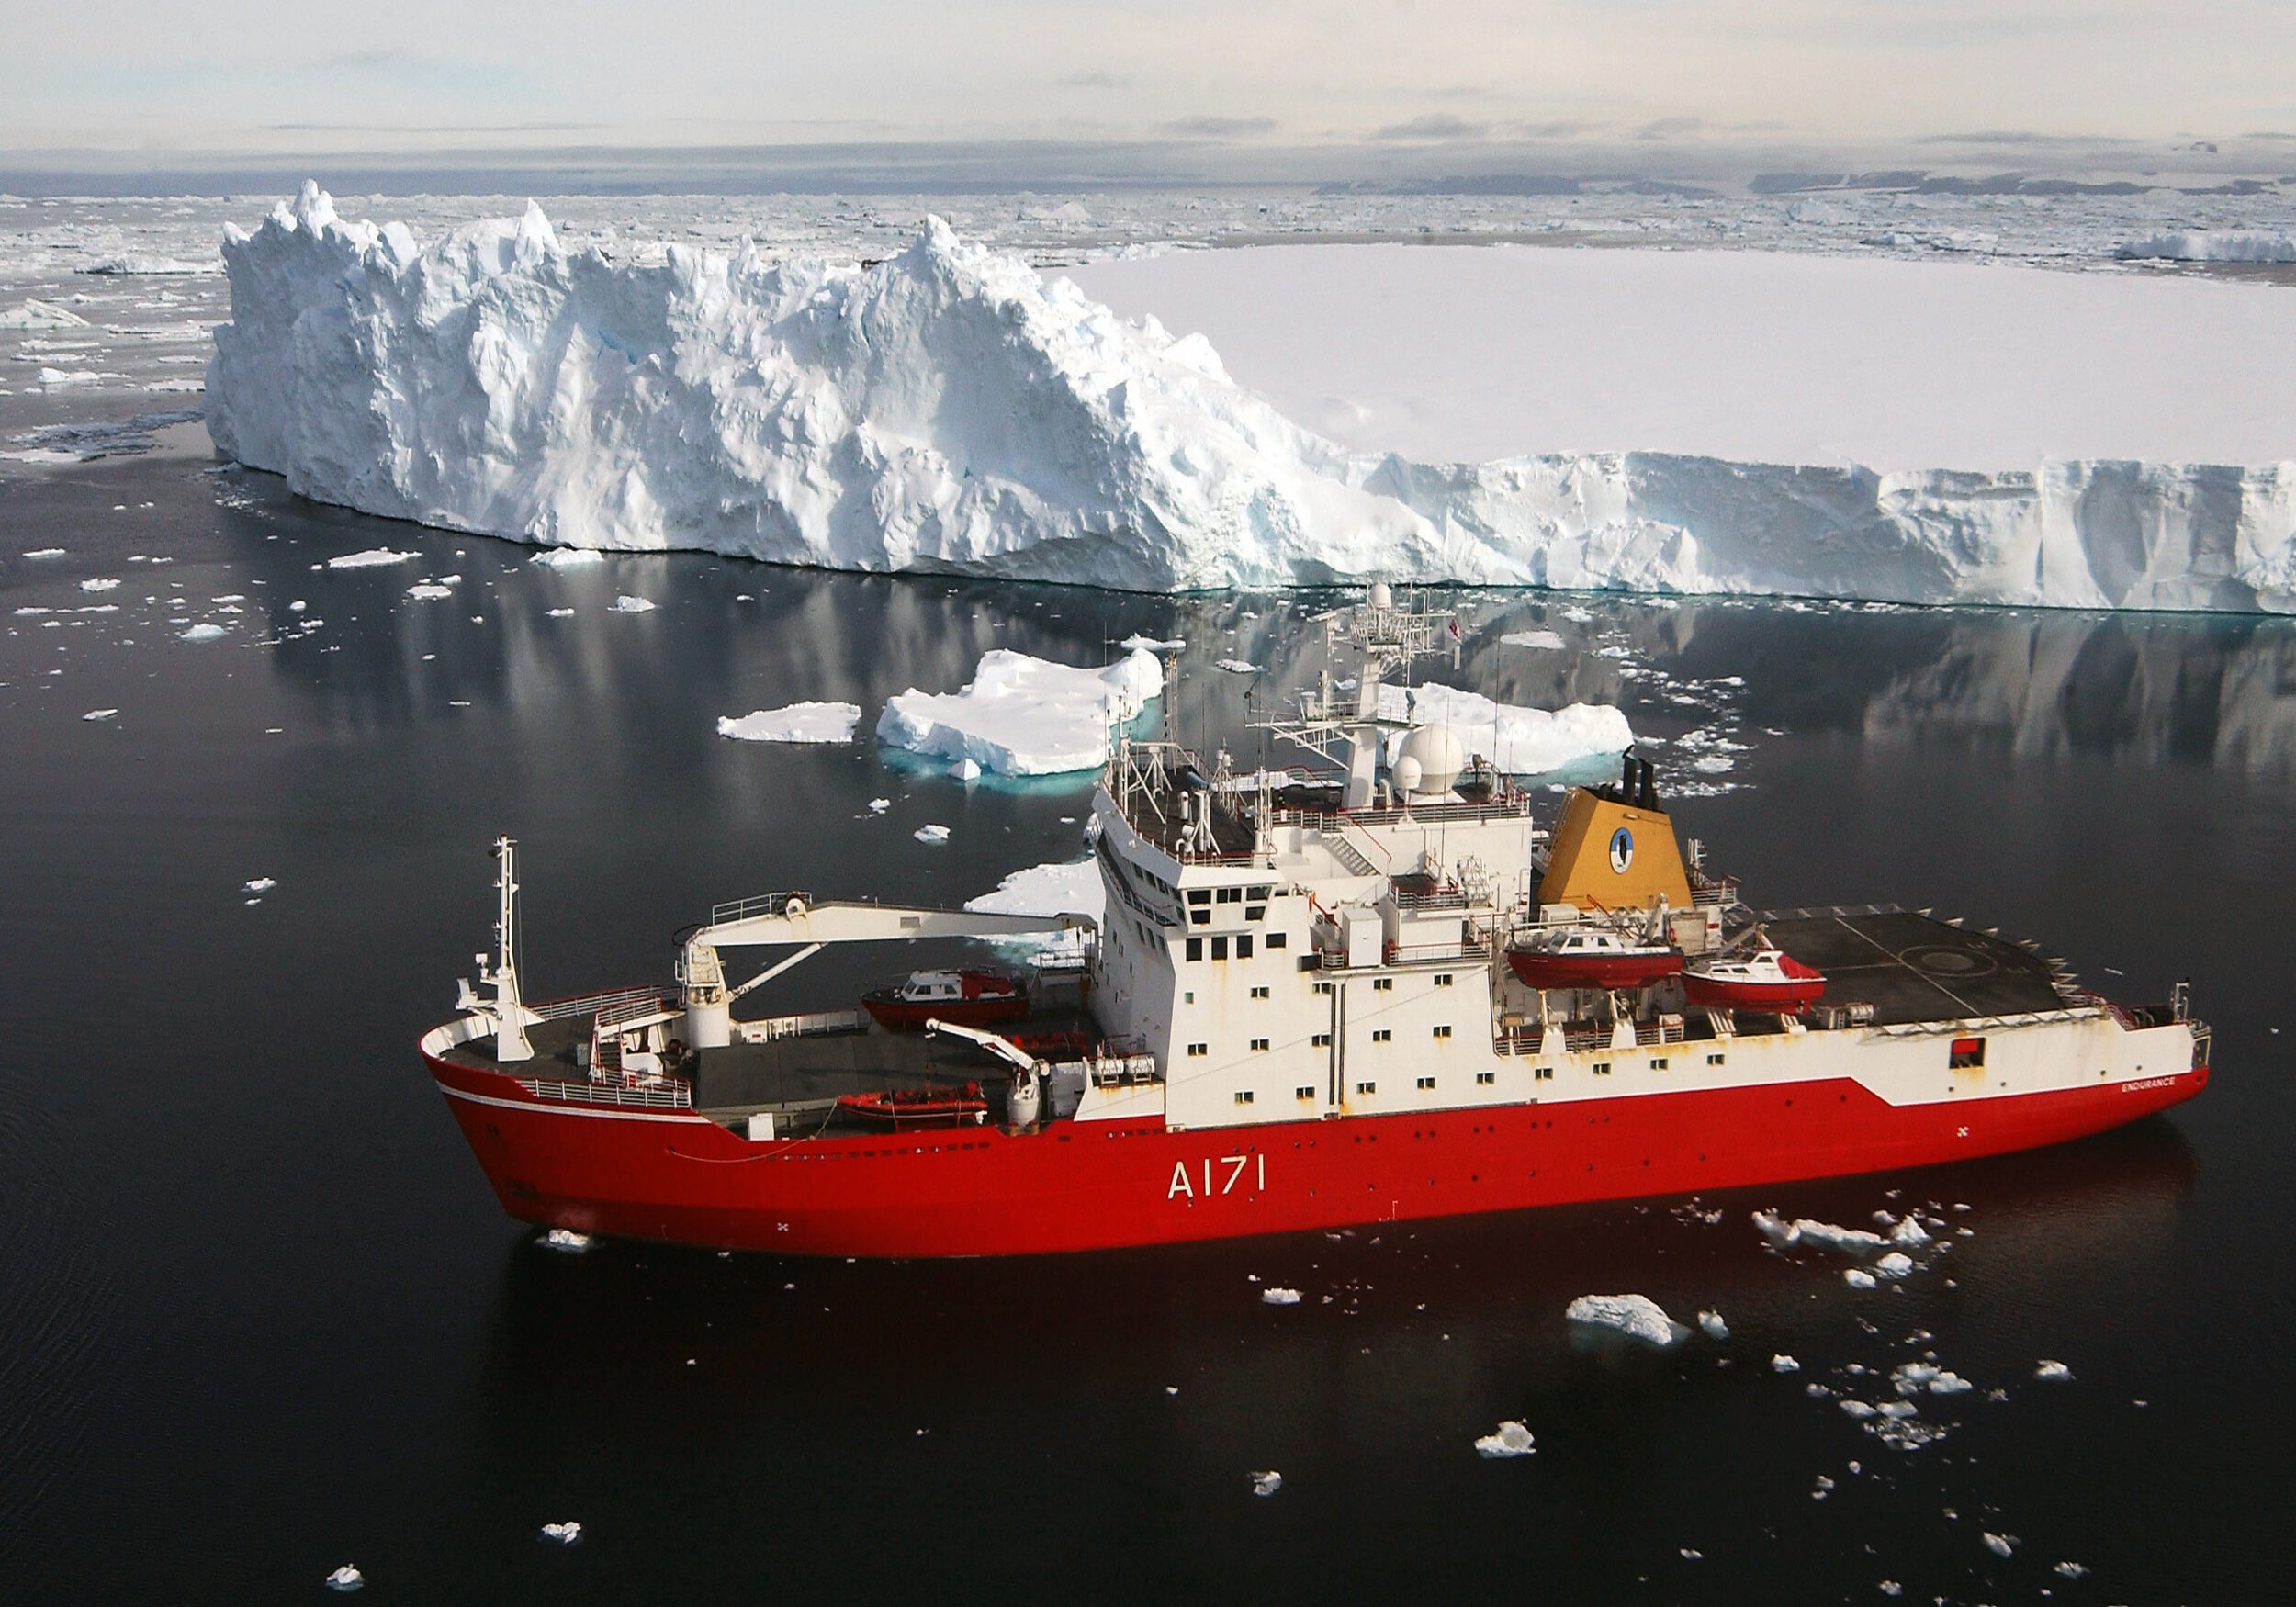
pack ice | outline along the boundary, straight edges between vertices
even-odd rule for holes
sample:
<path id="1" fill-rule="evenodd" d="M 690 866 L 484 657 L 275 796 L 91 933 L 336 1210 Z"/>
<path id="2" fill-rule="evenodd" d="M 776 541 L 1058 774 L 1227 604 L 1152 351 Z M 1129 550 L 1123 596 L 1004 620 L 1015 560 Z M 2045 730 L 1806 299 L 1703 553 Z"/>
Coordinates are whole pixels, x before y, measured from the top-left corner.
<path id="1" fill-rule="evenodd" d="M 1387 579 L 1832 596 L 1907 601 L 2296 612 L 2296 463 L 2252 467 L 2081 460 L 1987 473 L 1751 464 L 1663 454 L 1563 454 L 1454 465 L 1348 451 L 1300 427 L 1230 379 L 1207 341 L 1123 320 L 1075 287 L 928 223 L 908 249 L 872 268 L 669 245 L 658 262 L 563 250 L 539 208 L 420 242 L 404 225 L 343 222 L 326 194 L 309 183 L 252 235 L 227 227 L 222 247 L 233 309 L 208 372 L 208 424 L 219 450 L 321 501 L 551 545 L 626 550 L 690 548 L 844 569 L 962 572 L 1154 590 Z"/>

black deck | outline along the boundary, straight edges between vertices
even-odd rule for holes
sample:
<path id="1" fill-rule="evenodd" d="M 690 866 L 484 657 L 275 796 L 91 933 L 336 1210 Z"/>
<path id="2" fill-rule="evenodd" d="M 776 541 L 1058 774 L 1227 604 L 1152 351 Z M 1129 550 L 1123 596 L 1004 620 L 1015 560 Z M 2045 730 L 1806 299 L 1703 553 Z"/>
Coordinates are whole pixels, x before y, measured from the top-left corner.
<path id="1" fill-rule="evenodd" d="M 1746 920 L 1761 923 L 1779 950 L 1826 974 L 1825 1006 L 1871 1003 L 1876 1026 L 2045 1012 L 2065 1007 L 2068 1002 L 2058 991 L 2057 976 L 2043 955 L 1996 936 L 1910 911 L 1852 908 L 1745 913 Z"/>

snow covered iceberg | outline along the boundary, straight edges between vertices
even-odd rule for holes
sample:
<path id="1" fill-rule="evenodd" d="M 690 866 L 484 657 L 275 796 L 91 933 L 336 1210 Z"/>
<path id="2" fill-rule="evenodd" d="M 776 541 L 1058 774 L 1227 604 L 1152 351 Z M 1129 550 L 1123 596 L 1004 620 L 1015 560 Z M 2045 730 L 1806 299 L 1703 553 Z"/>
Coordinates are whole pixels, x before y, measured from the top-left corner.
<path id="1" fill-rule="evenodd" d="M 875 731 L 883 744 L 954 761 L 971 760 L 983 770 L 1011 778 L 1094 770 L 1108 763 L 1112 725 L 1132 720 L 1163 689 L 1163 666 L 1154 654 L 1139 649 L 1102 670 L 1061 665 L 1007 649 L 985 653 L 971 682 L 956 693 L 926 693 L 913 688 L 888 700 Z"/>
<path id="2" fill-rule="evenodd" d="M 1557 455 L 1451 466 L 1348 451 L 1301 428 L 1229 379 L 1208 342 L 1123 320 L 1064 280 L 962 241 L 932 219 L 907 250 L 871 267 L 668 246 L 658 260 L 563 250 L 542 212 L 469 225 L 423 245 L 402 225 L 346 224 L 309 184 L 252 234 L 227 229 L 222 249 L 233 306 L 208 374 L 208 422 L 219 450 L 319 500 L 549 545 L 638 551 L 686 548 L 853 570 L 961 572 L 1155 590 L 1319 583 L 1354 578 L 2063 606 L 2296 611 L 2296 462 L 2250 466 L 2064 460 L 2006 474 L 1761 465 L 1662 454 Z"/>

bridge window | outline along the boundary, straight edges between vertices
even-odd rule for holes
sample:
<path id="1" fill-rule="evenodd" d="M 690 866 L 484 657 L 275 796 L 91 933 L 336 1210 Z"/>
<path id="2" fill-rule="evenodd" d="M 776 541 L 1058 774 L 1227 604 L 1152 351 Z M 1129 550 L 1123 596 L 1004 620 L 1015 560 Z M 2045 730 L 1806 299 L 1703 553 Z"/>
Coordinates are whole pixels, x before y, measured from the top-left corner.
<path id="1" fill-rule="evenodd" d="M 1189 961 L 1198 961 L 1203 959 L 1203 940 L 1199 938 L 1190 937 L 1186 941 L 1186 959 Z"/>
<path id="2" fill-rule="evenodd" d="M 1211 959 L 1216 961 L 1228 960 L 1229 955 L 1229 938 L 1225 936 L 1217 936 L 1211 938 Z"/>
<path id="3" fill-rule="evenodd" d="M 1454 979 L 1452 973 L 1436 973 L 1434 978 L 1434 985 L 1440 987 L 1446 987 L 1454 985 Z"/>
<path id="4" fill-rule="evenodd" d="M 1534 1069 L 1534 1080 L 1552 1080 L 1554 1075 L 1554 1068 L 1550 1066 L 1540 1066 Z"/>
<path id="5" fill-rule="evenodd" d="M 1233 1103 L 1240 1106 L 1254 1104 L 1254 1092 L 1249 1090 L 1239 1090 L 1233 1094 Z"/>
<path id="6" fill-rule="evenodd" d="M 1221 904 L 1238 903 L 1243 901 L 1243 889 L 1235 887 L 1221 887 L 1215 890 L 1215 901 Z"/>
<path id="7" fill-rule="evenodd" d="M 1604 1075 L 1611 1073 L 1611 1064 L 1607 1062 L 1593 1062 L 1592 1068 L 1593 1074 Z"/>
<path id="8" fill-rule="evenodd" d="M 1187 1055 L 1191 1058 L 1204 1057 L 1208 1055 L 1208 1044 L 1203 1042 L 1197 1042 L 1187 1045 Z"/>
<path id="9" fill-rule="evenodd" d="M 1495 1082 L 1495 1073 L 1487 1071 L 1476 1073 L 1476 1081 L 1479 1085 L 1492 1085 Z"/>
<path id="10" fill-rule="evenodd" d="M 1264 903 L 1270 895 L 1270 887 L 1266 885 L 1250 887 L 1247 892 L 1247 897 L 1251 902 Z"/>
<path id="11" fill-rule="evenodd" d="M 1432 1091 L 1435 1085 L 1435 1079 L 1431 1076 L 1423 1076 L 1416 1079 L 1416 1088 L 1421 1091 Z"/>
<path id="12" fill-rule="evenodd" d="M 1236 953 L 1237 959 L 1247 959 L 1252 957 L 1254 940 L 1251 935 L 1245 934 L 1235 937 Z"/>
<path id="13" fill-rule="evenodd" d="M 1265 919 L 1266 908 L 1264 905 L 1246 905 L 1245 917 L 1247 921 L 1257 922 Z"/>
<path id="14" fill-rule="evenodd" d="M 1330 1033 L 1319 1033 L 1312 1036 L 1311 1041 L 1312 1047 L 1326 1048 L 1330 1046 L 1332 1040 Z"/>
<path id="15" fill-rule="evenodd" d="M 1354 1086 L 1357 1096 L 1370 1096 L 1376 1094 L 1376 1082 L 1359 1082 Z"/>
<path id="16" fill-rule="evenodd" d="M 1269 950 L 1280 950 L 1288 948 L 1288 935 L 1280 931 L 1272 931 L 1266 934 L 1264 938 L 1265 946 Z"/>
<path id="17" fill-rule="evenodd" d="M 1393 991 L 1393 978 L 1381 977 L 1374 980 L 1372 984 L 1374 991 Z"/>
<path id="18" fill-rule="evenodd" d="M 1434 1026 L 1431 1033 L 1435 1039 L 1449 1039 L 1452 1035 L 1452 1028 L 1449 1024 Z"/>
<path id="19" fill-rule="evenodd" d="M 1295 1099 L 1304 1101 L 1311 1101 L 1316 1097 L 1314 1087 L 1308 1085 L 1302 1085 L 1295 1088 Z"/>
<path id="20" fill-rule="evenodd" d="M 1209 905 L 1211 901 L 1211 890 L 1201 888 L 1188 890 L 1187 896 L 1189 905 Z"/>
<path id="21" fill-rule="evenodd" d="M 1266 1052 L 1269 1047 L 1269 1039 L 1264 1038 L 1250 1039 L 1250 1048 L 1253 1052 Z"/>
<path id="22" fill-rule="evenodd" d="M 1985 1039 L 1981 1038 L 1954 1039 L 1951 1045 L 1949 1070 L 1981 1069 L 1985 1063 Z"/>
<path id="23" fill-rule="evenodd" d="M 1270 995 L 1270 989 L 1266 986 L 1255 986 L 1250 991 L 1250 997 L 1256 1000 L 1268 998 Z"/>
<path id="24" fill-rule="evenodd" d="M 1383 1043 L 1391 1041 L 1392 1036 L 1392 1029 L 1374 1029 L 1371 1036 L 1371 1040 L 1375 1043 Z"/>
<path id="25" fill-rule="evenodd" d="M 1722 1065 L 1726 1063 L 1726 1053 L 1716 1052 L 1705 1055 L 1705 1063 L 1709 1065 Z"/>
<path id="26" fill-rule="evenodd" d="M 1327 982 L 1319 982 L 1313 984 L 1314 993 L 1321 995 L 1329 995 L 1333 991 L 1333 984 Z"/>
<path id="27" fill-rule="evenodd" d="M 1649 1067 L 1653 1070 L 1662 1071 L 1668 1069 L 1669 1062 L 1668 1057 L 1652 1057 L 1649 1061 Z"/>

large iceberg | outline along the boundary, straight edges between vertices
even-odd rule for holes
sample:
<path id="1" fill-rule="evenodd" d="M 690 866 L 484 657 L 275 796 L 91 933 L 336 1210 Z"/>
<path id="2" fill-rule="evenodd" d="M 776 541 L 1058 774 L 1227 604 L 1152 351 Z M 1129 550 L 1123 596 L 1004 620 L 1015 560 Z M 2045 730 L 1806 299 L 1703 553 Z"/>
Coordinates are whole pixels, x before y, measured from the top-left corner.
<path id="1" fill-rule="evenodd" d="M 2242 467 L 2079 459 L 2009 472 L 1876 472 L 1653 454 L 1556 455 L 1446 466 L 1347 450 L 1301 428 L 1229 378 L 1207 341 L 1122 320 L 1076 288 L 928 223 L 906 251 L 869 267 L 670 246 L 659 262 L 562 249 L 543 212 L 468 225 L 422 245 L 400 224 L 345 223 L 309 184 L 251 235 L 228 228 L 222 246 L 233 306 L 208 374 L 208 421 L 219 449 L 321 501 L 550 545 L 639 551 L 682 547 L 845 569 L 961 572 L 1159 590 L 1320 583 L 1352 579 L 1835 596 L 1923 602 L 2296 611 L 2296 463 Z"/>
<path id="2" fill-rule="evenodd" d="M 887 700 L 875 731 L 881 743 L 1013 778 L 1097 770 L 1111 756 L 1111 727 L 1131 722 L 1163 691 L 1163 666 L 1153 653 L 1138 649 L 1103 669 L 1057 664 L 1005 648 L 984 654 L 972 681 L 955 693 L 929 693 L 912 688 Z"/>

